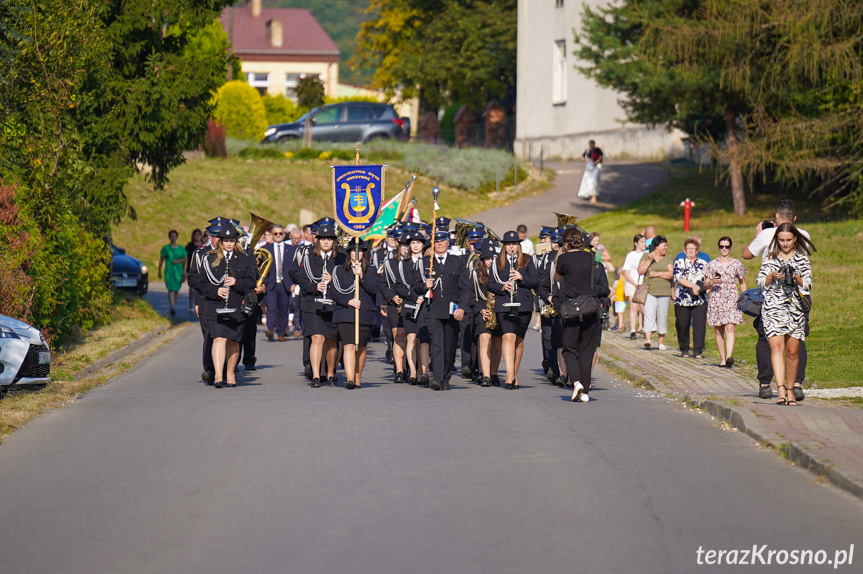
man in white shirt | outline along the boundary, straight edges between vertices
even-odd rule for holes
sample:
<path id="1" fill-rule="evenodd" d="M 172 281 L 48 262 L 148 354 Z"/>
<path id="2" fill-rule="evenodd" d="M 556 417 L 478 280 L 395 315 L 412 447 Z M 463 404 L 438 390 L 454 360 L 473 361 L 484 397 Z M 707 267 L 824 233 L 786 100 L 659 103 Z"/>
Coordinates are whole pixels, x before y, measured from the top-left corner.
<path id="1" fill-rule="evenodd" d="M 271 268 L 266 278 L 267 322 L 266 337 L 271 341 L 276 335 L 279 341 L 284 341 L 287 334 L 292 283 L 289 272 L 296 247 L 285 242 L 286 233 L 285 228 L 279 225 L 274 225 L 272 230 L 274 239 L 274 244 L 263 246 L 271 253 L 273 260 Z"/>
<path id="2" fill-rule="evenodd" d="M 763 261 L 769 251 L 770 247 L 775 235 L 777 226 L 786 222 L 795 223 L 797 218 L 795 204 L 790 198 L 778 202 L 775 213 L 775 222 L 760 222 L 756 227 L 756 236 L 752 241 L 743 251 L 743 259 L 750 260 L 760 255 Z M 752 324 L 759 336 L 756 345 L 756 355 L 760 398 L 768 399 L 772 397 L 770 383 L 773 378 L 773 372 L 770 347 L 764 332 L 760 315 Z M 802 384 L 805 378 L 805 370 L 808 356 L 805 341 L 801 341 L 798 350 L 799 361 L 798 370 L 795 380 L 795 385 Z M 809 334 L 808 312 L 806 315 L 805 334 Z M 798 227 L 797 229 L 809 240 L 809 233 Z M 801 290 L 801 294 L 809 297 L 809 293 Z M 765 223 L 770 227 L 764 227 Z"/>
<path id="3" fill-rule="evenodd" d="M 520 243 L 523 253 L 529 255 L 534 255 L 534 246 L 532 242 L 527 237 L 527 227 L 523 224 L 518 225 L 516 230 L 521 241 Z"/>

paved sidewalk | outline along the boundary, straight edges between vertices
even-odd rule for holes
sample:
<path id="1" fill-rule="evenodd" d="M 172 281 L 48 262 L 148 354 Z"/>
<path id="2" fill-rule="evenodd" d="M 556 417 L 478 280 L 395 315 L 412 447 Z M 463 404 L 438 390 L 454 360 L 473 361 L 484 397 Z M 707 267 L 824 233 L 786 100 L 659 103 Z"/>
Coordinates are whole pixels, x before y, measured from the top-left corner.
<path id="1" fill-rule="evenodd" d="M 643 337 L 633 342 L 626 336 L 604 332 L 599 356 L 608 366 L 626 372 L 630 379 L 641 382 L 657 391 L 706 409 L 713 414 L 730 422 L 743 432 L 786 453 L 790 459 L 816 473 L 827 476 L 831 482 L 863 499 L 863 408 L 841 406 L 832 401 L 808 397 L 796 407 L 775 405 L 777 397 L 774 385 L 774 399 L 758 399 L 758 384 L 749 368 L 731 369 L 718 368 L 712 360 L 683 359 L 677 350 L 643 350 Z"/>

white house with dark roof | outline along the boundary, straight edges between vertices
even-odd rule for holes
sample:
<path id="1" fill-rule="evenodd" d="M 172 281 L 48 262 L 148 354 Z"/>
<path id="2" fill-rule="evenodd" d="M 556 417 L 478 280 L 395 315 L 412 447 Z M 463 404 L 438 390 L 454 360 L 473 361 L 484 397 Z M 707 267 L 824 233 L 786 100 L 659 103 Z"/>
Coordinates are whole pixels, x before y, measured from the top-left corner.
<path id="1" fill-rule="evenodd" d="M 585 4 L 595 8 L 609 5 L 608 0 L 519 0 L 517 31 L 517 89 L 515 153 L 518 157 L 538 156 L 541 149 L 545 157 L 579 158 L 588 146 L 588 140 L 594 139 L 608 159 L 618 158 L 652 160 L 684 155 L 683 133 L 669 132 L 662 126 L 656 128 L 632 123 L 620 123 L 627 116 L 619 104 L 620 94 L 601 87 L 575 69 L 574 44 L 574 30 L 581 30 L 581 15 Z"/>
<path id="2" fill-rule="evenodd" d="M 263 8 L 260 0 L 250 0 L 246 6 L 229 7 L 221 14 L 220 21 L 232 44 L 234 54 L 241 60 L 243 72 L 251 85 L 261 92 L 294 98 L 294 91 L 300 78 L 307 75 L 316 75 L 323 81 L 326 96 L 336 96 L 338 83 L 340 54 L 338 47 L 308 10 L 296 8 Z"/>

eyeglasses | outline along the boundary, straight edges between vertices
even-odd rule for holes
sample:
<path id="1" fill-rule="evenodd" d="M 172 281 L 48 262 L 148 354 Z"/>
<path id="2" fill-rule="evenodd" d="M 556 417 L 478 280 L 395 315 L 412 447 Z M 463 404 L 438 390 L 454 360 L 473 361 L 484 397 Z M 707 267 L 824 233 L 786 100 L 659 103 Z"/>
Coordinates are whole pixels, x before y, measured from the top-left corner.
<path id="1" fill-rule="evenodd" d="M 731 249 L 731 245 L 719 245 L 719 248 L 722 249 Z"/>
<path id="2" fill-rule="evenodd" d="M 283 236 L 286 234 L 283 232 L 276 232 L 272 234 L 275 236 Z"/>

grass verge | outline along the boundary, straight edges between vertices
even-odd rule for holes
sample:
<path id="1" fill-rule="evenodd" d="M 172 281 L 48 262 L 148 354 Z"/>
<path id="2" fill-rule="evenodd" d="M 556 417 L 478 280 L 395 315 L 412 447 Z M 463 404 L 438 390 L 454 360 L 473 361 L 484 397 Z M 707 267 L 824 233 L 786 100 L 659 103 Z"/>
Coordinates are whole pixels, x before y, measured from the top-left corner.
<path id="1" fill-rule="evenodd" d="M 863 287 L 863 252 L 855 247 L 863 236 L 863 221 L 842 218 L 842 214 L 827 215 L 813 206 L 799 205 L 798 225 L 809 231 L 818 250 L 811 258 L 814 278 L 811 332 L 807 340 L 808 357 L 807 375 L 812 383 L 825 388 L 863 385 L 863 365 L 858 359 L 859 350 L 863 347 L 863 331 L 858 306 L 858 295 Z M 717 242 L 720 237 L 727 235 L 733 239 L 732 256 L 742 260 L 742 250 L 753 239 L 755 226 L 760 220 L 773 217 L 777 194 L 748 194 L 749 215 L 742 217 L 733 214 L 729 190 L 716 187 L 713 173 L 700 173 L 695 167 L 672 167 L 668 178 L 657 191 L 625 206 L 584 220 L 581 224 L 586 229 L 600 232 L 602 242 L 611 252 L 614 264 L 619 266 L 631 248 L 632 236 L 648 225 L 656 225 L 658 232 L 669 238 L 669 253 L 682 251 L 683 242 L 692 232 L 702 237 L 705 252 L 714 257 L 718 255 Z M 756 337 L 751 318 L 744 316 L 744 323 L 737 328 L 737 340 L 734 356 L 749 365 L 755 365 L 754 349 Z M 695 202 L 690 233 L 682 231 L 683 212 L 679 202 L 688 197 Z M 761 259 L 746 261 L 748 287 L 754 287 Z M 708 327 L 706 342 L 707 360 L 716 360 L 717 354 L 712 328 Z M 666 344 L 672 349 L 678 348 L 672 307 Z"/>
<path id="2" fill-rule="evenodd" d="M 111 306 L 109 322 L 93 330 L 73 336 L 61 347 L 54 349 L 51 373 L 52 382 L 42 390 L 5 396 L 0 402 L 0 440 L 41 413 L 69 402 L 89 390 L 106 382 L 110 378 L 132 367 L 129 361 L 119 362 L 111 371 L 98 373 L 78 379 L 76 375 L 83 369 L 158 327 L 171 325 L 168 321 L 157 313 L 145 300 L 117 294 Z"/>
<path id="3" fill-rule="evenodd" d="M 127 219 L 111 232 L 115 243 L 146 263 L 150 269 L 151 280 L 155 280 L 160 249 L 167 243 L 168 230 L 178 229 L 181 244 L 187 244 L 193 229 L 203 227 L 209 219 L 219 215 L 237 218 L 248 224 L 250 211 L 279 224 L 298 223 L 300 209 L 311 211 L 317 218 L 333 214 L 330 164 L 339 162 L 327 160 L 305 160 L 301 162 L 273 159 L 241 159 L 232 157 L 225 160 L 217 159 L 193 160 L 173 171 L 170 182 L 163 191 L 156 191 L 141 177 L 134 178 L 126 188 L 126 193 L 137 214 L 137 220 Z M 534 177 L 529 185 L 520 184 L 516 190 L 502 182 L 500 196 L 496 193 L 493 179 L 491 189 L 469 190 L 444 184 L 433 178 L 419 174 L 413 192 L 417 199 L 417 207 L 424 219 L 430 219 L 433 201 L 430 191 L 436 184 L 441 187 L 439 215 L 450 217 L 465 217 L 494 206 L 505 205 L 517 198 L 541 192 L 549 187 L 549 178 L 554 175 L 547 170 L 544 178 Z M 390 198 L 403 189 L 413 172 L 392 163 L 386 172 L 385 197 Z"/>

